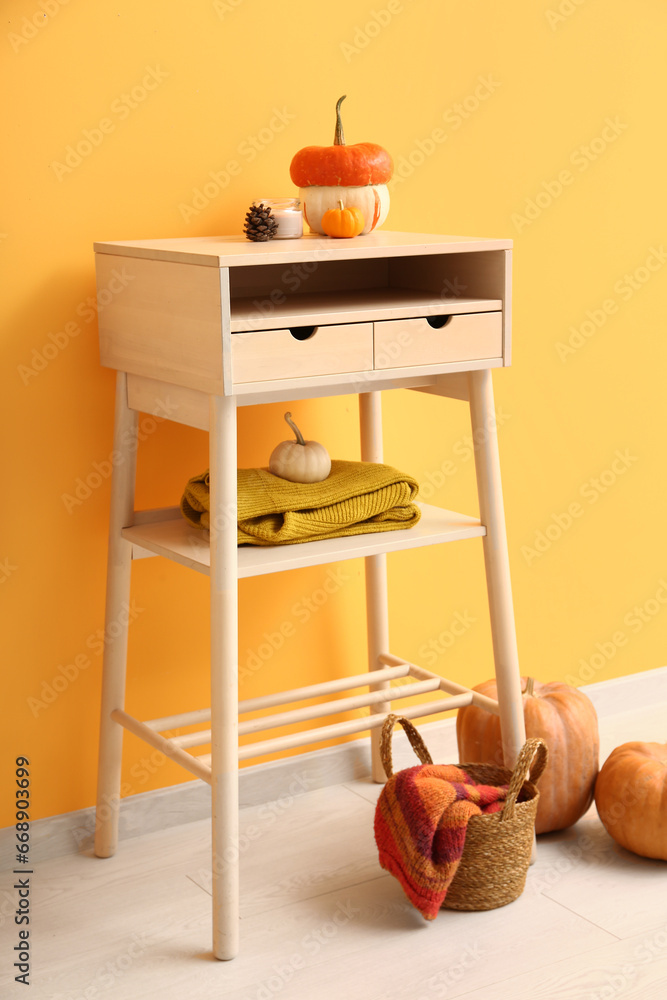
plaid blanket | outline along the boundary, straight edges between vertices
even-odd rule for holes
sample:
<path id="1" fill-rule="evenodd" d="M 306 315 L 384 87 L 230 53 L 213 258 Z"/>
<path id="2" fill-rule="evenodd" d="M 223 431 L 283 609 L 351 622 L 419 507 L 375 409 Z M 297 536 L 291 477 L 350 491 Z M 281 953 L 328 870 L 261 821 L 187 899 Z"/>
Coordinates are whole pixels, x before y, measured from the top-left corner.
<path id="1" fill-rule="evenodd" d="M 475 783 L 459 766 L 426 764 L 403 770 L 391 777 L 380 794 L 375 815 L 375 835 L 381 866 L 399 880 L 408 898 L 428 921 L 436 917 L 456 872 L 464 848 L 467 825 L 471 816 L 499 812 L 507 793 L 507 786 L 489 786 Z"/>

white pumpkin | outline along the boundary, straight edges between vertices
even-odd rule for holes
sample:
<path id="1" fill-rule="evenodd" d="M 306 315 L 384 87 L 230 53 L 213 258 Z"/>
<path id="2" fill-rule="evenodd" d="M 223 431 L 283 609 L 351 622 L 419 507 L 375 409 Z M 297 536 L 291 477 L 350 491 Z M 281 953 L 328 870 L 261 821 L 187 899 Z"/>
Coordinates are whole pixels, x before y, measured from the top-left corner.
<path id="1" fill-rule="evenodd" d="M 328 210 L 338 208 L 341 199 L 344 207 L 354 207 L 360 209 L 366 221 L 361 235 L 365 234 L 382 225 L 388 214 L 390 201 L 388 188 L 386 184 L 351 186 L 311 186 L 300 189 L 300 198 L 302 202 L 304 218 L 312 231 L 325 235 L 322 225 L 322 217 Z"/>
<path id="2" fill-rule="evenodd" d="M 269 463 L 269 471 L 274 475 L 292 482 L 301 483 L 312 483 L 321 481 L 327 478 L 331 469 L 331 459 L 323 445 L 316 441 L 306 441 L 288 411 L 285 415 L 285 419 L 296 435 L 296 441 L 282 441 L 272 452 Z"/>

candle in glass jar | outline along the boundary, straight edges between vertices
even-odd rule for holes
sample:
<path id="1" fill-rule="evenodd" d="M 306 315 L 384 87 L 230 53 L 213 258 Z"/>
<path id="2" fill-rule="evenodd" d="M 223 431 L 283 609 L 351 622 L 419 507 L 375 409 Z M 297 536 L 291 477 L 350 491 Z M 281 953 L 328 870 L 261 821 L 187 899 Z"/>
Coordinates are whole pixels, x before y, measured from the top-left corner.
<path id="1" fill-rule="evenodd" d="M 300 200 L 296 198 L 285 198 L 270 198 L 256 199 L 252 204 L 258 206 L 262 204 L 270 209 L 278 224 L 274 239 L 285 239 L 300 238 L 303 234 L 303 219 Z"/>

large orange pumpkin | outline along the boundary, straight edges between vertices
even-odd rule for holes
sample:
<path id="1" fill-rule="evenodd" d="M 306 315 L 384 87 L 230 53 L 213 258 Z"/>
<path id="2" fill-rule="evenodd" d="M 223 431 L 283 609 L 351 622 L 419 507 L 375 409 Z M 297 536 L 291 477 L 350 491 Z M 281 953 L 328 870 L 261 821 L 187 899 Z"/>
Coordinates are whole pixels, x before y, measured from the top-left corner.
<path id="1" fill-rule="evenodd" d="M 544 833 L 565 828 L 575 823 L 591 805 L 599 758 L 599 738 L 597 714 L 590 699 L 576 688 L 560 682 L 540 683 L 530 678 L 521 678 L 527 737 L 541 737 L 546 742 L 549 753 L 549 762 L 539 784 L 540 797 L 536 820 L 536 833 Z M 502 764 L 503 759 L 499 717 L 473 705 L 459 709 L 456 722 L 459 757 L 460 762 L 490 762 Z M 497 700 L 496 679 L 475 686 L 474 690 Z"/>
<path id="2" fill-rule="evenodd" d="M 368 142 L 346 145 L 341 121 L 340 106 L 345 96 L 337 101 L 334 143 L 330 146 L 308 146 L 298 151 L 293 158 L 290 167 L 290 175 L 294 184 L 298 186 L 305 219 L 311 230 L 323 234 L 322 218 L 327 211 L 337 208 L 340 199 L 346 207 L 355 207 L 361 211 L 366 221 L 362 233 L 367 233 L 383 224 L 389 209 L 389 193 L 386 185 L 392 175 L 393 165 L 391 157 L 385 149 L 377 144 Z"/>
<path id="3" fill-rule="evenodd" d="M 667 860 L 667 744 L 637 741 L 625 743 L 612 751 L 599 773 L 595 790 L 595 801 L 601 821 L 614 840 L 623 847 L 644 857 Z"/>

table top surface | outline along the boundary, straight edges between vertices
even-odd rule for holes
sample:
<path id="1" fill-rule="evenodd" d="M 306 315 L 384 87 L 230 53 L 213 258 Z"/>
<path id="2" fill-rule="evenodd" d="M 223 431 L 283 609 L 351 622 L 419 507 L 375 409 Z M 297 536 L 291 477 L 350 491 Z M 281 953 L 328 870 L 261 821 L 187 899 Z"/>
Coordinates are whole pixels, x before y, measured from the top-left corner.
<path id="1" fill-rule="evenodd" d="M 381 230 L 351 239 L 335 239 L 312 234 L 296 239 L 276 239 L 261 243 L 250 242 L 243 235 L 186 237 L 142 240 L 98 242 L 94 243 L 94 250 L 99 253 L 219 267 L 277 264 L 293 264 L 306 260 L 345 260 L 369 258 L 505 250 L 511 249 L 513 240 L 505 239 L 395 232 Z"/>

